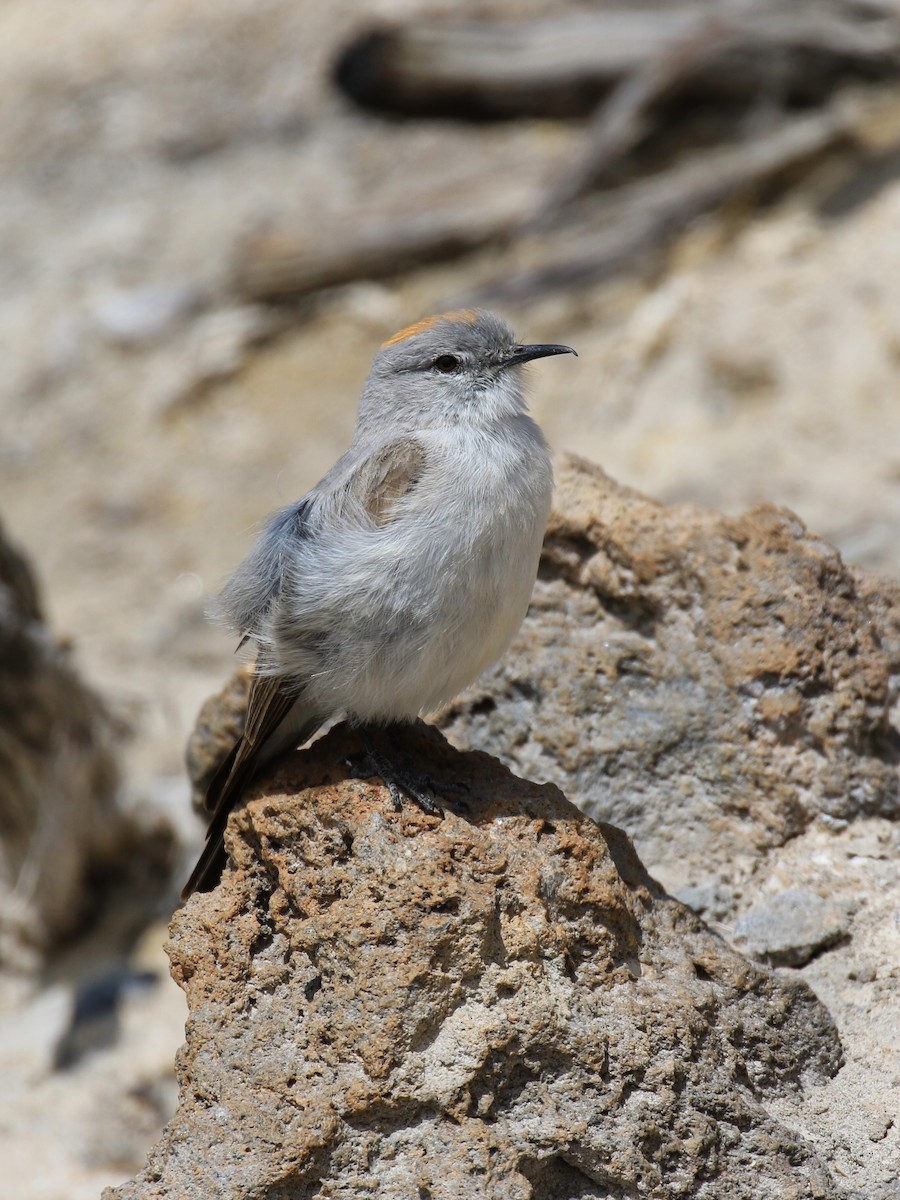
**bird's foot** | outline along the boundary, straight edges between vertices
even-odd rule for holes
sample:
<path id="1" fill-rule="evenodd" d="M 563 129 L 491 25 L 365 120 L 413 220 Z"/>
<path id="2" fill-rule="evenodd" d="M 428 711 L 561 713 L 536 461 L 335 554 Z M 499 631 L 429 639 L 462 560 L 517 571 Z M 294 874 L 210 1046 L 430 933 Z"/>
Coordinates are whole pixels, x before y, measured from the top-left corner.
<path id="1" fill-rule="evenodd" d="M 442 806 L 429 794 L 437 791 L 430 777 L 417 772 L 409 766 L 400 767 L 394 760 L 394 755 L 390 757 L 377 749 L 368 731 L 361 727 L 359 732 L 365 747 L 365 755 L 348 763 L 357 777 L 380 778 L 388 789 L 395 811 L 402 811 L 404 795 L 416 803 L 419 808 L 428 815 L 443 816 Z M 386 743 L 387 738 L 382 735 Z"/>

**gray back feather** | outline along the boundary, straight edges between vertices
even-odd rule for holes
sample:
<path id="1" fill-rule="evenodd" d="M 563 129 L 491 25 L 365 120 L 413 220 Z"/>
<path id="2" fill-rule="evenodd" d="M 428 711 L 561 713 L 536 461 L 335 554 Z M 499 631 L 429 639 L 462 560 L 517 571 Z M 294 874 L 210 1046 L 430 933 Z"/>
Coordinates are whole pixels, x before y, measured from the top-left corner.
<path id="1" fill-rule="evenodd" d="M 211 605 L 211 615 L 240 636 L 256 633 L 262 620 L 271 607 L 281 588 L 287 547 L 297 539 L 309 536 L 308 521 L 311 497 L 305 497 L 273 515 L 247 558 L 240 564 Z"/>

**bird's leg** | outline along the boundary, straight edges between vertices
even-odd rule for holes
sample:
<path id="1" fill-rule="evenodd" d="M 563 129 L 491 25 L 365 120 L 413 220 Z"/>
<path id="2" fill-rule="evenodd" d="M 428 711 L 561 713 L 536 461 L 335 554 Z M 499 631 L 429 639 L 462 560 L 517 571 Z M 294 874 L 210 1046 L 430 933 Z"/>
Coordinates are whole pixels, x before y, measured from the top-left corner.
<path id="1" fill-rule="evenodd" d="M 442 795 L 448 791 L 457 793 L 461 795 L 471 795 L 471 790 L 469 785 L 459 780 L 450 780 L 445 778 L 438 782 L 429 772 L 414 772 L 414 777 L 436 795 Z M 427 723 L 420 718 L 414 724 L 427 728 Z M 408 764 L 411 759 L 407 752 L 403 757 Z M 398 727 L 408 729 L 412 727 L 408 725 Z M 462 808 L 468 808 L 463 803 Z"/>
<path id="2" fill-rule="evenodd" d="M 428 815 L 442 815 L 442 808 L 427 792 L 430 782 L 422 776 L 407 768 L 399 766 L 396 761 L 396 755 L 386 734 L 382 731 L 381 739 L 387 750 L 387 755 L 377 749 L 370 730 L 363 726 L 359 726 L 358 730 L 366 750 L 366 754 L 372 775 L 379 777 L 385 784 L 391 796 L 394 809 L 399 812 L 402 808 L 404 794 L 411 799 Z"/>

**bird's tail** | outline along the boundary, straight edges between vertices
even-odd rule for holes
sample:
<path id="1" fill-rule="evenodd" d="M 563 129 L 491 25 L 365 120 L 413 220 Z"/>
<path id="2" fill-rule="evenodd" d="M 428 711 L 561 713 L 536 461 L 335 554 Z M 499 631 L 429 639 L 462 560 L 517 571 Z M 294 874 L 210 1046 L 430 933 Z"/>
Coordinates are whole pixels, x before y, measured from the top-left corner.
<path id="1" fill-rule="evenodd" d="M 231 811 L 258 766 L 255 758 L 245 755 L 242 763 L 236 763 L 243 747 L 243 737 L 239 739 L 217 769 L 210 782 L 204 803 L 206 808 L 212 811 L 213 815 L 206 833 L 206 840 L 200 856 L 187 882 L 181 892 L 181 899 L 185 900 L 195 891 L 208 891 L 215 887 L 221 878 L 226 859 L 223 836 L 226 824 Z"/>
<path id="2" fill-rule="evenodd" d="M 226 860 L 223 836 L 229 815 L 256 773 L 280 753 L 300 745 L 314 735 L 325 721 L 321 714 L 312 713 L 295 691 L 269 676 L 253 676 L 244 730 L 209 782 L 204 804 L 212 814 L 203 850 L 180 896 L 184 901 L 195 891 L 208 891 L 215 887 L 221 878 Z"/>

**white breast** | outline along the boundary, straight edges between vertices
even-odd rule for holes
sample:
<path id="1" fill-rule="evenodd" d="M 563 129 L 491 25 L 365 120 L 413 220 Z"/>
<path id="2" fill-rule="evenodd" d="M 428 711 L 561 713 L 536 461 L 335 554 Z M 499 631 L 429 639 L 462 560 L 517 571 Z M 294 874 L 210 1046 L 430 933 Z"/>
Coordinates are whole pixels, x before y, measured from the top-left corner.
<path id="1" fill-rule="evenodd" d="M 548 451 L 538 428 L 525 418 L 521 437 L 498 443 L 482 437 L 456 441 L 441 459 L 442 466 L 420 491 L 407 530 L 409 564 L 419 563 L 407 577 L 410 595 L 415 597 L 409 612 L 410 652 L 382 659 L 382 671 L 369 671 L 362 692 L 374 701 L 382 717 L 393 719 L 429 713 L 455 696 L 503 654 L 519 627 L 530 602 L 549 511 L 552 482 Z M 365 719 L 369 701 L 356 698 L 355 709 Z"/>
<path id="2" fill-rule="evenodd" d="M 427 470 L 414 490 L 397 505 L 384 528 L 333 529 L 307 551 L 299 546 L 290 643 L 300 645 L 296 630 L 309 629 L 311 649 L 299 656 L 285 644 L 278 653 L 294 675 L 306 681 L 306 696 L 323 713 L 345 712 L 365 721 L 407 719 L 433 711 L 464 688 L 504 652 L 525 615 L 533 587 L 550 504 L 552 477 L 548 451 L 538 427 L 525 416 L 505 426 L 502 438 L 471 430 L 428 431 L 420 435 L 429 455 Z"/>

